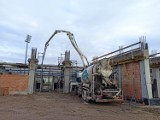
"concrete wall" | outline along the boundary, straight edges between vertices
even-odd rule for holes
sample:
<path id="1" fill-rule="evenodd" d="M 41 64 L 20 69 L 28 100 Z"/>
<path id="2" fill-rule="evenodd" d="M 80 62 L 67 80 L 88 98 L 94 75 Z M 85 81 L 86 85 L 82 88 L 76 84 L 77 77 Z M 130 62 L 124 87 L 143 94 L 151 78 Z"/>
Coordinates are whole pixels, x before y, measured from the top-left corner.
<path id="1" fill-rule="evenodd" d="M 9 89 L 9 93 L 10 95 L 17 94 L 27 94 L 28 88 L 28 77 L 29 79 L 28 75 L 24 75 L 8 74 L 3 74 L 1 75 L 0 76 L 0 86 L 1 88 L 6 87 L 10 88 Z"/>

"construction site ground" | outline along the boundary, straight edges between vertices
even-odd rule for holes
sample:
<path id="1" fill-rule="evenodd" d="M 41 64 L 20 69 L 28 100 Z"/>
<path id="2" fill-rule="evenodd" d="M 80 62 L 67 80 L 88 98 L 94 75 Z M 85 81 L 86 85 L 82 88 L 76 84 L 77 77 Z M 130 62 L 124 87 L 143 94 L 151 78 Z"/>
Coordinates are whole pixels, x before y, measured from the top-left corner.
<path id="1" fill-rule="evenodd" d="M 83 100 L 79 97 L 75 95 L 71 94 L 65 94 L 54 92 L 46 93 L 48 92 L 44 93 L 38 93 L 31 95 L 24 95 L 4 96 L 0 96 L 0 120 L 160 120 L 160 107 L 155 106 L 145 106 L 133 103 L 130 104 L 126 102 L 122 103 L 87 103 L 83 102 Z"/>

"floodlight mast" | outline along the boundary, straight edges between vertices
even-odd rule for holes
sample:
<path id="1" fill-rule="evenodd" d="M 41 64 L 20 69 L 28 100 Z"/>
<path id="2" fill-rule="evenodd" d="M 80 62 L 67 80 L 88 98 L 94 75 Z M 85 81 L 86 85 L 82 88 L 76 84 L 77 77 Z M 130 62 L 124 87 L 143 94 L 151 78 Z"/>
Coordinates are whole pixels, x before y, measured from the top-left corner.
<path id="1" fill-rule="evenodd" d="M 26 38 L 25 43 L 26 41 L 26 46 L 25 59 L 25 65 L 27 63 L 27 59 L 28 47 L 28 43 L 30 43 L 32 35 L 31 37 L 31 35 L 27 35 Z"/>
<path id="2" fill-rule="evenodd" d="M 69 32 L 70 31 L 60 30 L 55 30 L 55 31 L 45 44 L 44 50 L 42 58 L 42 62 L 41 65 L 43 66 L 44 59 L 47 48 L 49 45 L 49 43 L 54 36 L 58 33 L 66 33 L 69 38 L 71 43 L 80 56 L 81 59 L 84 67 L 85 69 L 88 65 L 89 67 L 89 63 L 86 57 L 81 51 L 78 46 L 75 40 L 73 33 Z"/>

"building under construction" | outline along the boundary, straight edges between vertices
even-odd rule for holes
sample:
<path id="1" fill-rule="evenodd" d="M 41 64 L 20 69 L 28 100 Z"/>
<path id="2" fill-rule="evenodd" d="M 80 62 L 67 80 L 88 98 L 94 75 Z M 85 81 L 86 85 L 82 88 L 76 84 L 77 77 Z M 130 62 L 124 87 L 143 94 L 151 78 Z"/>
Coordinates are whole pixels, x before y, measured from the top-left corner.
<path id="1" fill-rule="evenodd" d="M 156 54 L 149 55 L 149 46 L 142 37 L 139 42 L 124 47 L 120 47 L 119 49 L 96 58 L 95 61 L 100 59 L 105 58 L 109 59 L 109 63 L 113 69 L 111 77 L 115 81 L 117 86 L 121 88 L 123 96 L 123 100 L 127 100 L 139 102 L 152 105 L 160 105 L 160 60 L 159 53 L 154 53 Z M 0 62 L 0 95 L 28 94 L 32 94 L 36 92 L 42 92 L 55 91 L 64 93 L 68 93 L 72 92 L 72 83 L 76 81 L 77 77 L 77 71 L 83 71 L 84 67 L 80 66 L 77 66 L 76 62 L 70 60 L 70 51 L 66 51 L 64 59 L 61 59 L 57 65 L 42 64 L 38 62 L 37 56 L 37 52 L 36 48 L 32 48 L 31 56 L 28 60 L 28 64 L 18 63 L 10 63 Z"/>

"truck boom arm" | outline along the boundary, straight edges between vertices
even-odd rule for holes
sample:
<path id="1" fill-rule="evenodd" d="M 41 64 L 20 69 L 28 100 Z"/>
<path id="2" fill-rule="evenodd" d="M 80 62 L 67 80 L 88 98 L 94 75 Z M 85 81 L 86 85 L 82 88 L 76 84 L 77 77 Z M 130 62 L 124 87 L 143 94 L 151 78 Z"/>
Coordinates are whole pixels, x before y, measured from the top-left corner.
<path id="1" fill-rule="evenodd" d="M 49 45 L 49 43 L 54 36 L 59 33 L 63 33 L 62 32 L 67 34 L 67 35 L 69 38 L 71 43 L 80 56 L 81 59 L 83 63 L 83 65 L 85 68 L 90 65 L 89 64 L 89 63 L 86 57 L 81 51 L 78 46 L 75 40 L 73 33 L 69 32 L 70 31 L 60 30 L 55 30 L 55 31 L 45 44 L 44 50 L 42 58 L 42 63 L 41 63 L 43 66 L 43 63 L 45 55 L 47 48 Z"/>

